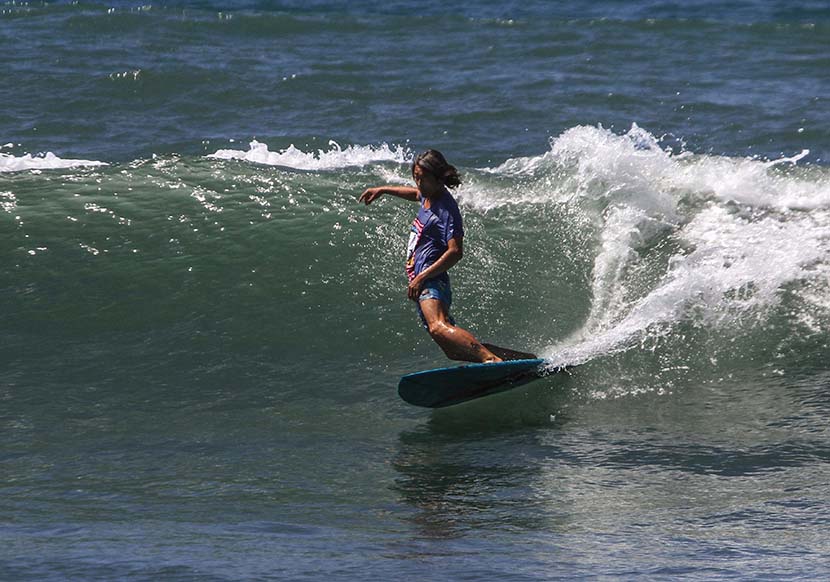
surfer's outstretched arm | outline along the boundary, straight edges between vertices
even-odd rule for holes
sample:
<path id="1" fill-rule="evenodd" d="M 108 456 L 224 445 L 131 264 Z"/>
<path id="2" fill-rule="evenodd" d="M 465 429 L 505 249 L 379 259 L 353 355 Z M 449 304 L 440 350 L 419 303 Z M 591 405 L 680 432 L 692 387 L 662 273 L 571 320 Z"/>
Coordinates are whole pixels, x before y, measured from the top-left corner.
<path id="1" fill-rule="evenodd" d="M 368 205 L 385 193 L 407 200 L 416 202 L 419 200 L 417 188 L 405 186 L 395 186 L 388 185 L 366 189 L 359 198 L 359 202 L 363 202 Z"/>

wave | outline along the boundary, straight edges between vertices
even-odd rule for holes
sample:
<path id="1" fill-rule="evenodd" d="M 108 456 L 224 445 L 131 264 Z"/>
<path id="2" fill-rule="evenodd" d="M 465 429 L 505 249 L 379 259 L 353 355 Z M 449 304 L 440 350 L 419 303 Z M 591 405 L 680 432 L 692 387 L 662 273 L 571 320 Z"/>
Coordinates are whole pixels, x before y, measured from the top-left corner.
<path id="1" fill-rule="evenodd" d="M 19 157 L 9 154 L 0 153 L 0 172 L 16 172 L 28 170 L 44 170 L 102 166 L 108 165 L 104 162 L 92 160 L 74 159 L 66 159 L 58 157 L 51 152 L 38 155 L 26 154 Z M 5 144 L 8 146 L 12 144 Z"/>
<path id="2" fill-rule="evenodd" d="M 457 191 L 471 243 L 460 267 L 458 315 L 484 337 L 540 353 L 557 366 L 635 357 L 661 342 L 672 342 L 678 353 L 664 354 L 665 368 L 680 369 L 686 364 L 681 353 L 703 353 L 714 358 L 715 343 L 688 335 L 699 332 L 722 343 L 733 334 L 760 334 L 740 346 L 813 342 L 830 324 L 830 170 L 802 163 L 803 151 L 772 160 L 733 158 L 670 150 L 658 137 L 635 125 L 622 134 L 599 126 L 575 126 L 554 137 L 541 155 L 509 159 L 492 167 L 461 167 L 465 184 Z M 39 235 L 24 239 L 17 252 L 51 277 L 48 257 L 109 262 L 132 272 L 134 260 L 143 260 L 175 277 L 185 260 L 194 273 L 216 271 L 216 284 L 232 297 L 237 291 L 223 288 L 229 268 L 250 286 L 267 273 L 259 249 L 281 249 L 266 261 L 280 261 L 279 273 L 293 273 L 278 281 L 293 312 L 304 313 L 306 297 L 321 320 L 348 312 L 349 304 L 310 298 L 332 292 L 336 281 L 350 281 L 392 325 L 367 328 L 366 335 L 388 339 L 409 321 L 400 299 L 401 255 L 411 208 L 390 200 L 367 209 L 355 201 L 362 188 L 385 181 L 406 182 L 412 153 L 403 145 L 330 145 L 324 150 L 304 151 L 294 146 L 275 151 L 254 140 L 247 149 L 224 149 L 205 157 L 161 156 L 104 169 L 93 181 L 84 172 L 51 182 L 49 199 L 27 196 L 27 189 L 39 190 L 43 177 L 27 174 L 0 193 L 0 216 L 14 214 L 19 235 L 51 232 L 49 240 Z M 102 163 L 45 156 L 13 158 L 25 168 L 50 160 L 64 167 Z M 193 290 L 184 290 L 183 304 L 206 301 Z M 256 228 L 272 220 L 281 228 Z M 263 171 L 262 165 L 290 171 Z M 141 287 L 153 283 L 129 278 Z"/>
<path id="3" fill-rule="evenodd" d="M 412 157 L 410 152 L 402 146 L 391 147 L 386 144 L 375 146 L 350 145 L 343 149 L 336 141 L 329 141 L 330 150 L 313 152 L 304 152 L 293 145 L 279 151 L 271 152 L 266 144 L 254 140 L 249 143 L 249 150 L 221 149 L 207 156 L 208 158 L 246 161 L 265 165 L 285 167 L 302 170 L 325 171 L 351 167 L 360 167 L 381 162 L 409 163 Z"/>
<path id="4" fill-rule="evenodd" d="M 567 335 L 542 348 L 542 353 L 553 365 L 576 364 L 630 350 L 688 323 L 714 330 L 762 322 L 779 308 L 793 284 L 801 285 L 797 293 L 804 306 L 793 312 L 793 322 L 818 328 L 830 317 L 830 308 L 817 291 L 830 284 L 830 176 L 824 167 L 797 165 L 809 153 L 805 150 L 774 160 L 704 155 L 663 147 L 662 140 L 635 124 L 622 135 L 600 126 L 576 126 L 551 139 L 549 149 L 541 155 L 509 159 L 495 167 L 469 168 L 456 197 L 467 212 L 486 220 L 491 211 L 514 221 L 524 209 L 535 207 L 567 208 L 580 214 L 574 225 L 592 230 L 588 247 L 578 250 L 592 267 L 587 274 L 589 307 L 581 322 Z M 248 150 L 221 150 L 208 157 L 239 160 L 303 170 L 322 171 L 361 166 L 385 180 L 400 181 L 406 173 L 383 164 L 408 164 L 412 155 L 403 147 L 333 146 L 329 151 L 303 152 L 293 146 L 275 153 L 255 140 Z M 551 248 L 539 248 L 540 260 L 562 261 L 562 239 L 550 236 Z M 486 248 L 490 241 L 483 240 L 484 249 L 477 258 L 486 270 L 498 262 L 503 250 Z M 562 225 L 536 222 L 536 229 L 562 229 Z M 555 314 L 559 306 L 549 305 L 549 314 Z"/>
<path id="5" fill-rule="evenodd" d="M 595 213 L 597 243 L 591 276 L 591 307 L 583 325 L 564 341 L 549 346 L 544 352 L 555 363 L 579 363 L 641 344 L 647 334 L 665 334 L 669 328 L 689 320 L 715 328 L 745 321 L 748 313 L 770 314 L 781 302 L 791 284 L 809 281 L 825 286 L 830 280 L 830 178 L 824 168 L 808 168 L 800 174 L 780 170 L 783 165 L 792 168 L 807 152 L 778 160 L 740 159 L 672 152 L 661 148 L 659 139 L 635 125 L 622 136 L 600 127 L 575 127 L 552 140 L 550 150 L 541 156 L 509 160 L 487 172 L 516 176 L 533 176 L 538 184 L 550 173 L 566 177 L 555 198 L 566 192 L 568 201 Z M 650 261 L 660 263 L 662 271 L 646 273 L 642 265 Z M 657 258 L 663 249 L 672 249 L 663 260 Z M 813 301 L 807 311 L 822 308 Z"/>

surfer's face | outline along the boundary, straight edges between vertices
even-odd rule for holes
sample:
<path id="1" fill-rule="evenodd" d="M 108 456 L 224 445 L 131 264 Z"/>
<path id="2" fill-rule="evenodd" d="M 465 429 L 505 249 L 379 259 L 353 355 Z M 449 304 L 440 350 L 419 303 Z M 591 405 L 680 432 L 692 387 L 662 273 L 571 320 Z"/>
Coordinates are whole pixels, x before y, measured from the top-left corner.
<path id="1" fill-rule="evenodd" d="M 416 165 L 413 171 L 413 175 L 416 185 L 423 196 L 430 198 L 440 195 L 444 189 L 443 185 L 434 175 L 429 172 L 424 170 L 421 166 Z"/>

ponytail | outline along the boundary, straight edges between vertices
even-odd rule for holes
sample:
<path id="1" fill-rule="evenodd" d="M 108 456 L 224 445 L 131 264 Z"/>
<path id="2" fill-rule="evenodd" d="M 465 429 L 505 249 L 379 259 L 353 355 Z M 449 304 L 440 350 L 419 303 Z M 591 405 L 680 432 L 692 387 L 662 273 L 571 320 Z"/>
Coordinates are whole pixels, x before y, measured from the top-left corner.
<path id="1" fill-rule="evenodd" d="M 448 163 L 442 154 L 438 150 L 430 149 L 418 155 L 413 163 L 412 168 L 413 175 L 416 166 L 420 166 L 424 171 L 428 172 L 434 176 L 448 188 L 455 188 L 461 184 L 461 177 L 457 169 Z"/>

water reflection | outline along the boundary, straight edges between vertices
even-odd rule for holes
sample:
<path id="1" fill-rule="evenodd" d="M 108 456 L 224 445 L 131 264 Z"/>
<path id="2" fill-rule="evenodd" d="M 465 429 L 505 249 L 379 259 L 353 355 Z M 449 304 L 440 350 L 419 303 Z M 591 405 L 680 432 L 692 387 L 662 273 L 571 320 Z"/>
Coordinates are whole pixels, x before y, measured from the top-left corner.
<path id="1" fill-rule="evenodd" d="M 557 413 L 563 396 L 551 396 L 550 390 L 532 391 L 526 388 L 523 394 L 512 394 L 512 399 L 492 397 L 481 402 L 434 412 L 426 426 L 400 433 L 397 453 L 391 462 L 397 474 L 393 487 L 404 503 L 416 510 L 411 519 L 422 537 L 434 539 L 460 538 L 474 530 L 478 536 L 483 531 L 549 528 L 557 507 L 552 508 L 533 489 L 547 457 L 555 453 L 550 445 L 542 444 L 541 434 L 554 430 L 564 421 Z"/>
<path id="2" fill-rule="evenodd" d="M 453 562 L 499 570 L 504 580 L 518 564 L 541 580 L 556 572 L 567 578 L 601 574 L 615 579 L 653 571 L 656 564 L 670 564 L 666 577 L 700 568 L 700 560 L 731 572 L 737 555 L 770 556 L 768 568 L 781 568 L 781 556 L 826 555 L 828 468 L 826 375 L 787 382 L 756 379 L 709 385 L 690 383 L 665 396 L 647 392 L 636 397 L 602 400 L 580 398 L 579 392 L 561 393 L 558 401 L 529 393 L 517 400 L 483 399 L 481 407 L 464 406 L 436 415 L 416 429 L 400 433 L 392 463 L 395 474 L 391 487 L 404 509 L 399 515 L 413 531 L 396 549 L 395 555 L 416 560 L 450 557 Z"/>

